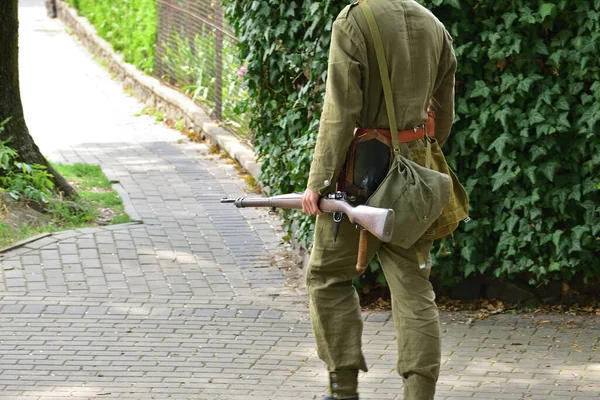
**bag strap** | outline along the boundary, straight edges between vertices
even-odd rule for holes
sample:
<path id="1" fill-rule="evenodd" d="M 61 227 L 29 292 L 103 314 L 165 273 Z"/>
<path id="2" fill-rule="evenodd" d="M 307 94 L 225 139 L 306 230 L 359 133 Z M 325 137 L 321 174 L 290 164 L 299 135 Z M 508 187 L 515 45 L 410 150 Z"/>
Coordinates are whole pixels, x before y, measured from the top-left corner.
<path id="1" fill-rule="evenodd" d="M 366 1 L 361 1 L 360 7 L 366 18 L 374 43 L 376 55 L 380 73 L 390 128 L 394 154 L 396 156 L 400 155 L 400 144 L 397 135 L 398 130 L 396 118 L 388 67 L 380 32 L 371 8 Z M 426 168 L 429 168 L 431 163 L 431 146 L 428 139 L 426 141 Z"/>
<path id="2" fill-rule="evenodd" d="M 383 45 L 379 30 L 373 13 L 370 7 L 366 1 L 361 1 L 360 7 L 366 18 L 374 43 L 381 79 L 389 122 L 394 153 L 396 157 L 400 156 L 400 144 L 398 138 L 398 132 L 389 73 Z M 420 247 L 420 243 L 416 243 L 415 248 L 418 266 L 422 269 L 426 268 L 426 260 Z M 431 152 L 431 147 L 429 141 L 426 136 L 426 167 L 430 168 Z"/>
<path id="3" fill-rule="evenodd" d="M 400 145 L 397 136 L 398 129 L 395 115 L 393 99 L 391 85 L 389 77 L 389 73 L 383 45 L 379 30 L 373 13 L 368 3 L 364 1 L 360 3 L 360 7 L 366 18 L 374 43 L 377 60 L 379 68 L 389 122 L 393 146 L 394 154 L 399 156 L 400 152 Z"/>

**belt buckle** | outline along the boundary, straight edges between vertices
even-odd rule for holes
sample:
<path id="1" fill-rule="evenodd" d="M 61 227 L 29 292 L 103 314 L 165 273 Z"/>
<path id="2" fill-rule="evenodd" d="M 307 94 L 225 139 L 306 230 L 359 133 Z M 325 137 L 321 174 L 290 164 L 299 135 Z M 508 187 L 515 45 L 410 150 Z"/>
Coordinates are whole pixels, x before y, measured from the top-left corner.
<path id="1" fill-rule="evenodd" d="M 415 133 L 417 132 L 419 128 L 423 128 L 424 137 L 427 136 L 427 132 L 426 123 L 423 124 L 419 126 L 415 126 L 413 129 Z"/>

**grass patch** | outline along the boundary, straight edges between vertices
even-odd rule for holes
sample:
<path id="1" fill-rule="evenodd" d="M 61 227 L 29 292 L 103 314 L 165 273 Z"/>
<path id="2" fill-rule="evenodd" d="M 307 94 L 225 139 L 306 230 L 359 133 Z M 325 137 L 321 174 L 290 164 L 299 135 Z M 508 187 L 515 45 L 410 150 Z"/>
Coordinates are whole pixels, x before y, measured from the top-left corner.
<path id="1" fill-rule="evenodd" d="M 16 227 L 13 227 L 0 221 L 0 247 L 5 247 L 25 239 L 41 234 L 41 233 L 50 231 L 52 230 L 44 229 L 41 227 L 37 227 L 26 224 L 23 224 Z"/>
<path id="2" fill-rule="evenodd" d="M 185 119 L 183 118 L 179 118 L 174 124 L 174 129 L 179 131 L 180 132 L 184 132 L 185 128 Z"/>
<path id="3" fill-rule="evenodd" d="M 70 165 L 54 164 L 55 169 L 76 188 L 80 197 L 72 202 L 55 203 L 61 206 L 56 208 L 56 213 L 65 221 L 69 221 L 70 225 L 82 225 L 96 224 L 103 225 L 130 222 L 129 218 L 124 211 L 124 206 L 118 193 L 112 189 L 111 183 L 99 166 L 95 165 L 75 163 Z"/>
<path id="4" fill-rule="evenodd" d="M 53 167 L 66 179 L 78 189 L 85 191 L 83 192 L 102 190 L 112 190 L 111 185 L 109 180 L 104 174 L 99 166 L 88 164 L 77 163 L 73 164 L 53 164 Z"/>
<path id="5" fill-rule="evenodd" d="M 43 205 L 39 203 L 13 202 L 6 196 L 2 197 L 2 210 L 0 214 L 0 248 L 39 234 L 85 227 L 90 227 L 130 222 L 129 216 L 125 213 L 122 201 L 118 194 L 112 189 L 110 181 L 104 174 L 99 166 L 94 165 L 75 163 L 70 165 L 60 164 L 53 164 L 54 168 L 74 186 L 79 194 L 79 198 L 71 199 L 54 198 Z"/>
<path id="6" fill-rule="evenodd" d="M 167 120 L 167 115 L 163 112 L 151 106 L 146 106 L 138 113 L 134 114 L 135 116 L 139 116 L 144 115 L 149 116 L 153 118 L 155 122 L 162 122 Z"/>

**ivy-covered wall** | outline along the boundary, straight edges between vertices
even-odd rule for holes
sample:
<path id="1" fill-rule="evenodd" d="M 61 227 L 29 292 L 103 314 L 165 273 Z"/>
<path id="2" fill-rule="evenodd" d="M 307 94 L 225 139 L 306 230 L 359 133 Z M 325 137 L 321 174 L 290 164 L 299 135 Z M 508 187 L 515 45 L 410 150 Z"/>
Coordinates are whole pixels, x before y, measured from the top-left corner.
<path id="1" fill-rule="evenodd" d="M 348 2 L 342 1 L 283 1 L 279 0 L 243 1 L 225 0 L 226 13 L 237 34 L 242 59 L 247 67 L 245 76 L 249 97 L 250 129 L 254 136 L 255 149 L 263 163 L 262 184 L 270 188 L 273 194 L 304 191 L 316 138 L 324 93 L 324 85 L 327 69 L 327 58 L 332 24 L 335 17 Z M 300 241 L 307 242 L 311 240 L 314 220 L 301 213 L 291 213 L 286 216 L 295 220 L 295 233 Z"/>
<path id="2" fill-rule="evenodd" d="M 579 0 L 550 2 L 513 0 L 507 1 L 473 3 L 469 8 L 463 3 L 435 9 L 455 37 L 455 46 L 460 65 L 458 77 L 457 106 L 458 120 L 450 150 L 458 168 L 470 191 L 475 221 L 457 238 L 459 257 L 442 261 L 445 273 L 450 274 L 458 270 L 468 275 L 474 272 L 491 273 L 498 277 L 526 276 L 532 285 L 551 279 L 570 280 L 577 273 L 586 277 L 600 276 L 600 176 L 600 48 L 600 1 Z"/>
<path id="3" fill-rule="evenodd" d="M 462 227 L 446 245 L 452 249 L 450 256 L 437 255 L 436 273 L 446 284 L 476 273 L 522 280 L 532 285 L 557 280 L 571 280 L 577 275 L 586 280 L 600 277 L 600 0 L 561 0 L 553 2 L 533 0 L 419 0 L 437 15 L 453 35 L 459 68 L 457 74 L 457 119 L 445 151 L 450 162 L 470 193 L 472 222 Z M 305 188 L 323 100 L 331 22 L 348 1 L 332 0 L 256 0 L 243 2 L 227 0 L 229 17 L 238 34 L 241 54 L 247 66 L 245 77 L 251 99 L 249 109 L 256 148 L 263 162 L 262 182 L 276 193 L 300 191 Z M 312 220 L 306 216 L 290 217 L 297 222 L 296 229 L 301 240 L 311 240 Z"/>

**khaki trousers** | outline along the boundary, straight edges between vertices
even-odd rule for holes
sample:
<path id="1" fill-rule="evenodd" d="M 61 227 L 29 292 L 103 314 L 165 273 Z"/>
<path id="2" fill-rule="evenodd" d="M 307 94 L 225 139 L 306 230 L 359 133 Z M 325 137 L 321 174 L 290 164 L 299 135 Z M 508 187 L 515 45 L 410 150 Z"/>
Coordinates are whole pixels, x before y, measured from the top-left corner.
<path id="1" fill-rule="evenodd" d="M 319 356 L 325 363 L 330 373 L 330 381 L 327 394 L 338 400 L 358 396 L 357 382 L 358 370 L 367 371 L 367 365 L 362 352 L 361 340 L 363 325 L 358 296 L 352 282 L 358 275 L 355 266 L 357 258 L 359 232 L 345 217 L 340 228 L 337 241 L 333 242 L 333 222 L 331 214 L 317 215 L 314 245 L 307 273 L 307 286 L 310 297 L 310 313 Z M 427 268 L 419 269 L 415 248 L 405 249 L 383 243 L 369 234 L 368 255 L 369 260 L 377 253 L 391 291 L 393 316 L 397 337 L 398 354 L 397 371 L 404 380 L 404 400 L 433 400 L 439 372 L 441 353 L 441 342 L 439 316 L 432 287 L 429 281 L 431 262 L 429 255 L 432 242 L 422 240 L 414 246 L 420 246 L 422 253 L 427 259 Z"/>

